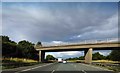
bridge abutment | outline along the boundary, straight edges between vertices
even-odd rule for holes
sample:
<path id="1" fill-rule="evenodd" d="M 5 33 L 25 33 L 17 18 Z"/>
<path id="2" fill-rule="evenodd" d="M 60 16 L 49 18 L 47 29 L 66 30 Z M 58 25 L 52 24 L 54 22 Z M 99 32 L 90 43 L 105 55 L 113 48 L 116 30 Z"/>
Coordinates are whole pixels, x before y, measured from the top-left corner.
<path id="1" fill-rule="evenodd" d="M 84 53 L 85 55 L 85 63 L 89 63 L 88 64 L 92 63 L 92 50 L 94 49 L 90 48 L 87 50 L 86 49 Z"/>
<path id="2" fill-rule="evenodd" d="M 45 54 L 45 52 L 40 50 L 39 53 L 39 62 L 44 62 Z"/>

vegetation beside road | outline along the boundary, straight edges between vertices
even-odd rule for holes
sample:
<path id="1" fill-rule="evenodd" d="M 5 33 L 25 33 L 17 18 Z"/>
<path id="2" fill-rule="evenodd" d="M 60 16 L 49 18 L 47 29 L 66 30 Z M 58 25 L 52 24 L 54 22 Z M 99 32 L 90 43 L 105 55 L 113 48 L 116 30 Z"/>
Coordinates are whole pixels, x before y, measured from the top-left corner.
<path id="1" fill-rule="evenodd" d="M 11 39 L 7 36 L 0 36 L 0 38 L 3 38 L 1 39 L 0 40 L 2 43 L 2 69 L 17 68 L 15 67 L 27 66 L 36 64 L 39 58 L 38 54 L 38 50 L 37 52 L 35 48 L 34 49 L 35 44 L 31 42 L 25 40 L 19 41 L 17 44 L 15 41 L 9 40 Z M 37 43 L 40 44 L 40 42 Z"/>
<path id="2" fill-rule="evenodd" d="M 107 69 L 112 70 L 116 72 L 120 72 L 120 65 L 118 66 L 108 66 L 105 68 L 109 68 Z"/>
<path id="3" fill-rule="evenodd" d="M 34 47 L 34 43 L 24 40 L 20 41 L 17 43 L 14 41 L 10 40 L 8 36 L 1 36 L 2 38 L 2 58 L 12 58 L 10 57 L 15 58 L 21 58 L 32 59 L 37 60 L 38 58 L 38 53 L 35 49 Z"/>
<path id="4" fill-rule="evenodd" d="M 101 67 L 106 68 L 110 70 L 112 70 L 116 72 L 120 72 L 120 61 L 116 61 L 106 60 L 97 60 L 95 61 L 94 59 L 92 65 L 98 66 Z"/>
<path id="5" fill-rule="evenodd" d="M 34 65 L 40 63 L 38 61 L 30 59 L 20 58 L 6 58 L 2 60 L 2 67 L 3 71 L 5 69 L 10 69 L 19 67 L 28 66 Z"/>
<path id="6" fill-rule="evenodd" d="M 92 59 L 95 60 L 107 60 L 116 61 L 120 61 L 120 50 L 112 50 L 112 51 L 109 55 L 105 56 L 101 54 L 98 52 L 92 54 Z M 84 56 L 81 56 L 79 57 L 68 58 L 65 60 L 84 60 Z"/>
<path id="7" fill-rule="evenodd" d="M 120 61 L 116 61 L 108 60 L 92 60 L 92 64 L 91 65 L 102 67 L 106 69 L 112 70 L 116 72 L 120 72 Z M 71 62 L 80 63 L 84 63 L 84 60 L 67 60 L 67 62 Z"/>

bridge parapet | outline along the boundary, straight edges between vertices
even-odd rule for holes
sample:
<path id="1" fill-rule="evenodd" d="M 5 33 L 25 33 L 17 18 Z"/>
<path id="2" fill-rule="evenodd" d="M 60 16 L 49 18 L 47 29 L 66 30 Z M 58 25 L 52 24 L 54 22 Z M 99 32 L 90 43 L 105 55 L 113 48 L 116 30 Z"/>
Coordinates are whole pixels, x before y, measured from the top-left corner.
<path id="1" fill-rule="evenodd" d="M 53 46 L 58 46 L 65 45 L 69 45 L 82 44 L 89 44 L 102 43 L 107 43 L 116 42 L 120 42 L 120 38 L 108 38 L 106 39 L 91 40 L 87 40 L 74 42 L 64 42 L 54 43 L 50 43 L 44 42 L 42 43 L 42 47 Z"/>

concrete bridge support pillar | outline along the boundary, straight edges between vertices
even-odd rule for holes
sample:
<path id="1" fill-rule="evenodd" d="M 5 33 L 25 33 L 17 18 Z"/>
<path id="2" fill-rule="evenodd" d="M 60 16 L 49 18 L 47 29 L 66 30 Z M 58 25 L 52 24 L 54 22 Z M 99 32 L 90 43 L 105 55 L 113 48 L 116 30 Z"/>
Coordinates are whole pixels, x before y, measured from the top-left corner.
<path id="1" fill-rule="evenodd" d="M 85 50 L 85 63 L 91 64 L 92 62 L 92 48 L 87 49 L 89 50 Z"/>
<path id="2" fill-rule="evenodd" d="M 45 52 L 43 51 L 39 51 L 39 62 L 44 62 L 45 54 Z"/>

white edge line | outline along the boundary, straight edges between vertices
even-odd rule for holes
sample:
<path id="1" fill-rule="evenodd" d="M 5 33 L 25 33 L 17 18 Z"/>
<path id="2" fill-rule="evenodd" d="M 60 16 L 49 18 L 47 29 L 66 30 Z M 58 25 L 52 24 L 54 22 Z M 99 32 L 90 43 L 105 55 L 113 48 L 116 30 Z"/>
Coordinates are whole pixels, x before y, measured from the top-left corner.
<path id="1" fill-rule="evenodd" d="M 51 73 L 54 73 L 56 71 L 54 70 L 53 69 Z"/>
<path id="2" fill-rule="evenodd" d="M 34 69 L 46 66 L 53 64 L 52 62 L 51 64 L 47 64 L 45 65 L 32 68 L 23 70 L 18 72 L 14 72 L 17 73 L 18 73 L 31 70 Z"/>
<path id="3" fill-rule="evenodd" d="M 84 71 L 86 70 L 82 70 L 83 73 L 88 73 Z"/>

